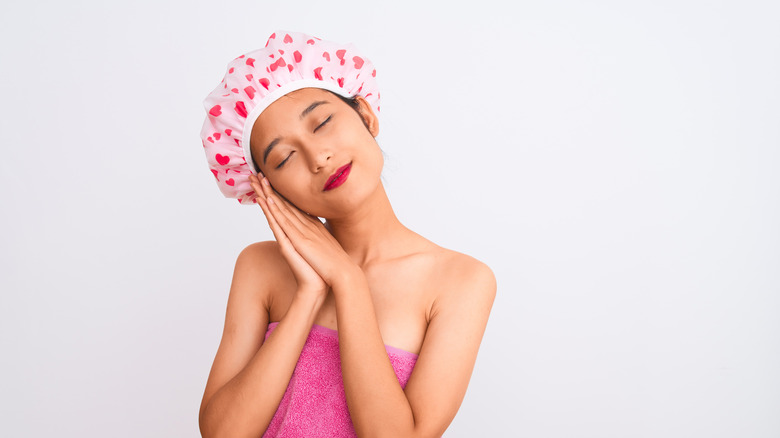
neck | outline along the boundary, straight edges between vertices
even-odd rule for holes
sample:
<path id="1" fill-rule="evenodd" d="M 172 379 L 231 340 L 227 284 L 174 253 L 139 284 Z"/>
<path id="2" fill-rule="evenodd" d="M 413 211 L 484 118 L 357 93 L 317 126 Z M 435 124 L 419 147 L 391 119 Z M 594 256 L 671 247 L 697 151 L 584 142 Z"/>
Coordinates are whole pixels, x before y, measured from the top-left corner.
<path id="1" fill-rule="evenodd" d="M 405 227 L 396 217 L 381 181 L 375 194 L 348 216 L 326 220 L 325 226 L 342 246 L 342 247 L 359 266 L 363 266 L 375 260 L 394 256 L 401 247 L 401 242 L 409 237 L 412 232 Z"/>

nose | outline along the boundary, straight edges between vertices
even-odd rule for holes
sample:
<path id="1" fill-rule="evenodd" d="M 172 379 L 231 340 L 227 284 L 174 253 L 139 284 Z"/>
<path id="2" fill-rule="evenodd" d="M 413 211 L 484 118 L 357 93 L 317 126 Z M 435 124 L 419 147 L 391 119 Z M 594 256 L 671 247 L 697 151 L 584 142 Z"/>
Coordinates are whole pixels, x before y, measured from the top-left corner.
<path id="1" fill-rule="evenodd" d="M 311 164 L 312 172 L 316 173 L 328 166 L 330 160 L 333 156 L 332 149 L 328 146 L 323 145 L 319 147 L 312 151 Z"/>

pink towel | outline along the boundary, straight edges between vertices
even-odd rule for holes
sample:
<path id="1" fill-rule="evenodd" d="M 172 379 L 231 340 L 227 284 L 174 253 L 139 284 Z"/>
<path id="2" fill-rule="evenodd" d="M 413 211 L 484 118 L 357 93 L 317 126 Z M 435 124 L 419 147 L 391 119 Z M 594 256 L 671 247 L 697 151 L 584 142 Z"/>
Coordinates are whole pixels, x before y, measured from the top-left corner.
<path id="1" fill-rule="evenodd" d="M 317 325 L 313 325 L 296 366 L 286 391 L 272 420 L 262 438 L 279 437 L 310 437 L 356 437 L 347 406 L 341 371 L 337 331 Z M 391 346 L 386 346 L 388 355 L 401 387 L 405 387 L 417 359 L 417 355 Z M 274 322 L 269 324 L 265 338 L 269 336 L 278 323 Z"/>

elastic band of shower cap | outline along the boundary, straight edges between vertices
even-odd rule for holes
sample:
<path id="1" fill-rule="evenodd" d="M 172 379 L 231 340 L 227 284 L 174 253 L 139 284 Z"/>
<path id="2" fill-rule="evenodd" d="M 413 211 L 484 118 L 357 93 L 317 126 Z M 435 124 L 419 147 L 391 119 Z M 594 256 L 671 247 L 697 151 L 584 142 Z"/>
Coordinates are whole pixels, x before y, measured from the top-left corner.
<path id="1" fill-rule="evenodd" d="M 204 100 L 204 106 L 207 113 L 201 132 L 201 137 L 209 168 L 224 196 L 237 199 L 240 204 L 256 204 L 256 195 L 249 182 L 249 175 L 259 173 L 252 161 L 250 142 L 252 127 L 262 112 L 275 101 L 287 94 L 303 88 L 318 88 L 327 90 L 346 98 L 360 95 L 370 104 L 375 113 L 379 114 L 380 95 L 376 81 L 376 71 L 372 63 L 351 44 L 343 44 L 326 41 L 303 33 L 278 31 L 270 36 L 264 48 L 247 53 L 236 58 L 227 65 L 227 72 L 220 83 Z"/>

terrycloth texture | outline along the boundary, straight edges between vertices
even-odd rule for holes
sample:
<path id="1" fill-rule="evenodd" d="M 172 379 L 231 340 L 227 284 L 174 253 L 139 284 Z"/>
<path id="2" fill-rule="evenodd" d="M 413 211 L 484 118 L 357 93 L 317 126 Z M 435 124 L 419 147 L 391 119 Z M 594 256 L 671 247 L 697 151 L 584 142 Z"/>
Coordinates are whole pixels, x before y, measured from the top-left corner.
<path id="1" fill-rule="evenodd" d="M 204 106 L 207 113 L 201 132 L 201 136 L 209 167 L 223 195 L 230 198 L 237 198 L 241 204 L 250 205 L 256 202 L 256 196 L 248 180 L 249 175 L 258 171 L 252 162 L 250 143 L 251 131 L 255 121 L 262 111 L 283 95 L 302 88 L 323 88 L 345 97 L 363 96 L 378 115 L 380 98 L 374 65 L 352 45 L 329 42 L 303 33 L 278 31 L 271 35 L 264 48 L 241 55 L 227 65 L 227 72 L 221 82 L 204 100 Z"/>
<path id="2" fill-rule="evenodd" d="M 315 324 L 309 334 L 287 389 L 273 418 L 263 438 L 280 437 L 298 438 L 302 437 L 311 438 L 321 437 L 327 438 L 356 437 L 347 406 L 341 371 L 338 341 L 338 332 Z M 405 387 L 417 360 L 417 355 L 386 345 L 388 355 L 401 387 Z M 278 323 L 269 324 L 265 339 L 269 336 Z"/>

